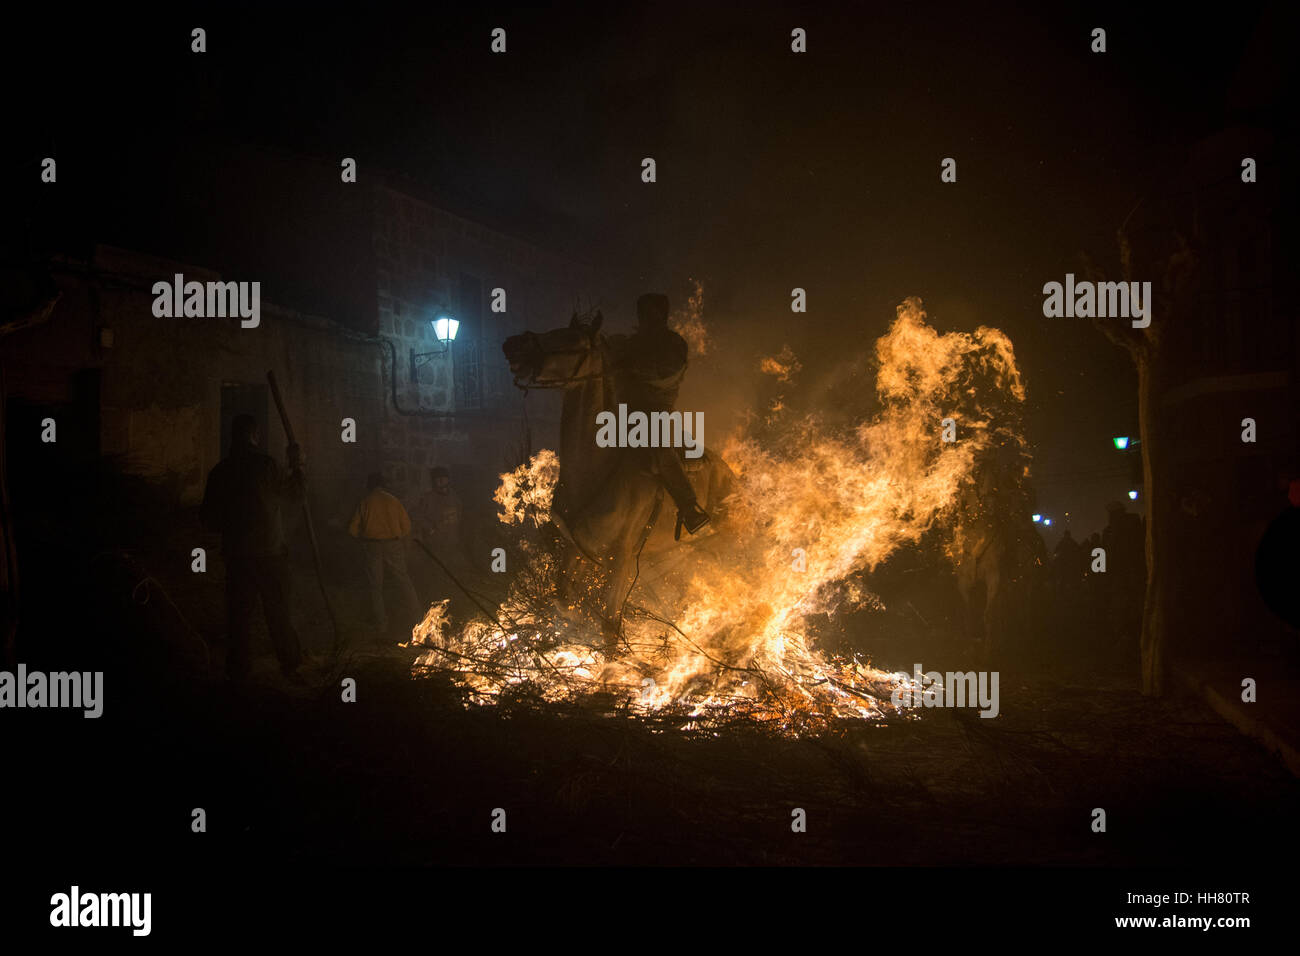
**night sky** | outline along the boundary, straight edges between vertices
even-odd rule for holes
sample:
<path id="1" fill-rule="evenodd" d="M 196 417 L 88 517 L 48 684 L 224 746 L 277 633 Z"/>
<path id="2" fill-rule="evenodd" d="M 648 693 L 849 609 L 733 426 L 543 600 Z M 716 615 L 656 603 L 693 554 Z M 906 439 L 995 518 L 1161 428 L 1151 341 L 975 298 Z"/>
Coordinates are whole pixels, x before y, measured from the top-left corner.
<path id="1" fill-rule="evenodd" d="M 1079 269 L 1079 253 L 1113 257 L 1115 230 L 1139 199 L 1160 186 L 1200 138 L 1235 121 L 1268 125 L 1282 86 L 1271 73 L 1288 31 L 1276 16 L 1246 4 L 1212 16 L 1177 8 L 1047 4 L 1031 12 L 925 5 L 615 5 L 547 10 L 474 5 L 465 14 L 430 5 L 417 12 L 366 4 L 347 11 L 224 5 L 212 13 L 52 12 L 50 24 L 9 25 L 4 42 L 7 88 L 22 97 L 5 165 L 26 174 L 51 153 L 84 232 L 167 255 L 172 238 L 153 226 L 169 198 L 156 192 L 150 170 L 174 165 L 205 136 L 267 144 L 336 162 L 343 156 L 422 180 L 530 236 L 584 254 L 597 267 L 603 311 L 618 325 L 631 323 L 636 294 L 657 289 L 682 299 L 690 276 L 704 282 L 706 316 L 724 352 L 689 374 L 680 407 L 710 400 L 720 377 L 789 342 L 812 382 L 884 331 L 902 297 L 918 294 L 942 331 L 992 324 L 1010 333 L 1027 379 L 1040 509 L 1054 515 L 1073 512 L 1076 534 L 1101 527 L 1105 502 L 1129 488 L 1126 468 L 1109 437 L 1136 433 L 1136 381 L 1127 359 L 1085 320 L 1042 317 L 1042 285 Z M 809 290 L 809 314 L 791 315 L 788 296 L 795 285 Z M 956 185 L 939 183 L 939 161 L 950 155 L 959 163 Z M 189 53 L 189 30 L 207 28 L 209 53 Z M 508 30 L 508 54 L 489 53 L 489 31 Z M 809 53 L 790 53 L 790 29 L 807 29 Z M 1090 30 L 1107 28 L 1108 53 L 1090 53 Z M 658 183 L 639 181 L 643 156 L 657 159 Z M 248 210 L 249 230 L 272 210 Z M 731 394 L 750 396 L 749 373 Z"/>

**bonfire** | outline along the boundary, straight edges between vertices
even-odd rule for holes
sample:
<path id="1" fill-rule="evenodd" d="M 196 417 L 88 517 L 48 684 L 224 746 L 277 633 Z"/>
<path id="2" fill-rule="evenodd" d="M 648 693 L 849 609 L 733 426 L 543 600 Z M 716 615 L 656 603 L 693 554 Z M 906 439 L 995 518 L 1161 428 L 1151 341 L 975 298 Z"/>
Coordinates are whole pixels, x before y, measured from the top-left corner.
<path id="1" fill-rule="evenodd" d="M 794 415 L 783 400 L 726 440 L 721 453 L 739 478 L 725 529 L 684 545 L 652 566 L 642 566 L 624 612 L 620 653 L 606 655 L 598 629 L 582 607 L 558 607 L 555 597 L 556 558 L 544 535 L 560 463 L 554 451 L 543 450 L 501 479 L 495 497 L 501 522 L 519 530 L 526 566 L 513 577 L 505 602 L 468 624 L 452 625 L 446 600 L 433 606 L 412 632 L 416 674 L 449 673 L 476 703 L 489 703 L 508 693 L 526 693 L 545 701 L 596 701 L 683 728 L 704 728 L 742 718 L 794 735 L 844 720 L 882 721 L 901 717 L 890 696 L 914 677 L 875 668 L 868 659 L 835 656 L 816 648 L 807 619 L 882 607 L 866 577 L 891 555 L 936 530 L 951 537 L 978 461 L 1008 438 L 991 409 L 1022 402 L 1025 394 L 1009 338 L 994 328 L 941 334 L 929 325 L 919 299 L 908 298 L 874 348 L 875 411 L 856 422 L 832 421 L 822 414 Z M 800 366 L 791 350 L 762 362 L 759 371 L 788 384 Z M 945 418 L 956 424 L 957 441 L 943 441 Z M 698 296 L 692 299 L 693 327 L 699 336 Z"/>

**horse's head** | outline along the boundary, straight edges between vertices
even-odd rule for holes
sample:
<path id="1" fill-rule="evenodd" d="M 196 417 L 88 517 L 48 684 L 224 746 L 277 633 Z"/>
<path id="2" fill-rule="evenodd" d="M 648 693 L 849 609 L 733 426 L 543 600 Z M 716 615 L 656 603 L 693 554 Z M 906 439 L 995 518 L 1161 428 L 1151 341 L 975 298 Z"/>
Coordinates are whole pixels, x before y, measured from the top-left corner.
<path id="1" fill-rule="evenodd" d="M 574 314 L 568 326 L 543 333 L 525 332 L 509 337 L 503 344 L 503 349 L 516 385 L 523 387 L 550 388 L 567 388 L 601 377 L 604 373 L 604 350 L 598 333 L 604 318 L 598 310 L 591 319 Z"/>

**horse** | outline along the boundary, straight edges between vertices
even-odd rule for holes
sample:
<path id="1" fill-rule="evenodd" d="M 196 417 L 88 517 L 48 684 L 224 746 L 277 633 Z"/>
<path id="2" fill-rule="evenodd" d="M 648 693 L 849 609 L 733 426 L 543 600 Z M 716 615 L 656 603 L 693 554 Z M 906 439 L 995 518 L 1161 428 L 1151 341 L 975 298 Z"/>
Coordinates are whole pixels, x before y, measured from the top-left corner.
<path id="1" fill-rule="evenodd" d="M 997 489 L 1015 488 L 1013 476 L 986 465 L 963 497 L 962 508 L 963 520 L 959 523 L 953 549 L 953 562 L 961 605 L 963 634 L 986 658 L 1029 633 L 1033 625 L 1035 600 L 1048 559 L 1042 540 L 1027 517 L 1028 506 L 1017 492 Z"/>
<path id="2" fill-rule="evenodd" d="M 651 473 L 649 461 L 633 449 L 598 446 L 595 440 L 597 414 L 618 409 L 620 390 L 609 340 L 600 330 L 604 317 L 597 311 L 593 318 L 574 314 L 568 326 L 542 333 L 525 332 L 509 337 L 502 346 L 516 386 L 526 389 L 558 389 L 564 391 L 559 455 L 560 475 L 552 497 L 551 520 L 561 543 L 556 578 L 557 599 L 562 607 L 577 604 L 579 563 L 585 560 L 596 575 L 596 588 L 606 656 L 618 653 L 623 608 L 639 571 L 640 557 L 664 553 L 680 542 L 675 507 L 657 474 Z M 686 461 L 688 476 L 702 507 L 711 512 L 711 534 L 716 534 L 725 518 L 724 502 L 734 486 L 735 475 L 722 459 L 706 448 L 700 459 Z"/>
<path id="3" fill-rule="evenodd" d="M 1032 543 L 1015 529 L 1002 524 L 986 524 L 968 532 L 965 546 L 955 560 L 957 586 L 962 604 L 964 634 L 986 657 L 1024 636 L 1031 624 L 1033 591 L 1046 557 L 1037 553 Z"/>

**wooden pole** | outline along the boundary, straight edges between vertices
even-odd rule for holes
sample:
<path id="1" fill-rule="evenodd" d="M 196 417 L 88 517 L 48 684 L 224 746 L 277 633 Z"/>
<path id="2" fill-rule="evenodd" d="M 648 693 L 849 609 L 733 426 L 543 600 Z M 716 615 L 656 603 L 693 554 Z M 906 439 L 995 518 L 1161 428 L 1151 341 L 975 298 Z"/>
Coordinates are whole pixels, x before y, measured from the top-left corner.
<path id="1" fill-rule="evenodd" d="M 341 637 L 337 619 L 325 584 L 317 539 L 307 498 L 304 493 L 303 505 L 303 514 L 310 541 L 314 565 L 319 585 L 331 623 L 334 635 L 334 649 L 337 653 L 341 646 Z M 267 378 L 289 445 L 297 445 L 296 439 L 277 383 L 273 371 L 267 371 Z"/>

